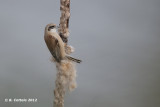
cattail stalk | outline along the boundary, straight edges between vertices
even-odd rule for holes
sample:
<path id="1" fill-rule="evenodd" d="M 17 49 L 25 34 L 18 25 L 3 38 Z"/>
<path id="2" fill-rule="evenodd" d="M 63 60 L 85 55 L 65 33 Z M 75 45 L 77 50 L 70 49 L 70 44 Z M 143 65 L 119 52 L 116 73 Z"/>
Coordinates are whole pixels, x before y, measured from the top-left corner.
<path id="1" fill-rule="evenodd" d="M 64 60 L 60 63 L 56 63 L 57 73 L 57 75 L 55 83 L 56 89 L 55 87 L 54 94 L 55 97 L 54 102 L 54 107 L 64 107 L 64 97 L 65 93 L 67 90 L 71 91 L 76 88 L 76 79 L 75 81 L 76 75 L 76 71 L 75 66 L 71 61 L 67 60 Z"/>
<path id="2" fill-rule="evenodd" d="M 66 43 L 68 42 L 69 30 L 69 25 L 70 11 L 70 0 L 60 0 L 60 6 L 61 4 L 60 8 L 61 14 L 60 20 L 59 27 L 58 31 L 63 41 Z"/>
<path id="3" fill-rule="evenodd" d="M 64 107 L 64 97 L 67 90 L 71 91 L 76 88 L 76 72 L 75 65 L 72 61 L 65 59 L 59 63 L 55 62 L 56 63 L 57 75 L 55 83 L 54 96 L 54 107 Z M 60 6 L 61 14 L 59 27 L 58 32 L 62 39 L 65 44 L 65 48 L 66 54 L 69 54 L 73 52 L 75 50 L 72 47 L 72 46 L 67 45 L 68 41 L 69 31 L 69 26 L 70 10 L 70 0 L 60 0 Z"/>

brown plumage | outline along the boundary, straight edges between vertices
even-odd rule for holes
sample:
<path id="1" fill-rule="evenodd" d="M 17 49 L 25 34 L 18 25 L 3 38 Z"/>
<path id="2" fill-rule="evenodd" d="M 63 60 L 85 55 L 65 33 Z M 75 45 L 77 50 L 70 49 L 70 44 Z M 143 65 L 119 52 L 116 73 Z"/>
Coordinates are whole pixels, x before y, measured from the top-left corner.
<path id="1" fill-rule="evenodd" d="M 56 62 L 61 62 L 61 60 L 66 59 L 71 60 L 75 62 L 80 63 L 81 61 L 81 60 L 74 58 L 66 54 L 65 50 L 64 43 L 61 38 L 56 31 L 56 25 L 54 24 L 48 24 L 45 29 L 44 39 L 48 48 L 50 52 L 54 58 Z"/>

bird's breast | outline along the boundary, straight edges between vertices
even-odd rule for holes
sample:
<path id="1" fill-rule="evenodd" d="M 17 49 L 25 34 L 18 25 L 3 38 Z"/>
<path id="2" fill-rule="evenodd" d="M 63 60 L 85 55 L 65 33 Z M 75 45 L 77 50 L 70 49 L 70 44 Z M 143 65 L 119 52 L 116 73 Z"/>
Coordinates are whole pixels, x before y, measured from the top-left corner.
<path id="1" fill-rule="evenodd" d="M 53 51 L 56 47 L 56 39 L 51 35 L 46 35 L 45 37 L 45 41 L 47 46 L 50 51 Z"/>

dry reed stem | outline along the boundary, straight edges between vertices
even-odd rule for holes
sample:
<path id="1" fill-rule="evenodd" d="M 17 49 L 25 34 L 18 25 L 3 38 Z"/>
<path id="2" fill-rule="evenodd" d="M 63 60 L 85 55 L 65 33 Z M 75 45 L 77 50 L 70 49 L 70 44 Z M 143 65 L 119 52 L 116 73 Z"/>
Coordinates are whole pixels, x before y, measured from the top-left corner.
<path id="1" fill-rule="evenodd" d="M 69 35 L 69 25 L 70 11 L 70 0 L 60 0 L 60 4 L 61 4 L 60 8 L 61 12 L 60 22 L 58 31 L 64 42 L 67 43 L 68 41 L 68 39 L 67 39 Z"/>
<path id="2" fill-rule="evenodd" d="M 55 97 L 54 102 L 54 107 L 64 107 L 64 97 L 66 90 L 67 90 L 71 91 L 75 89 L 77 85 L 76 82 L 76 72 L 75 65 L 73 64 L 74 63 L 68 60 L 64 60 L 62 61 L 60 62 L 62 63 L 56 63 L 57 73 L 57 75 L 55 83 L 56 89 L 55 87 L 54 94 Z"/>
<path id="3" fill-rule="evenodd" d="M 65 93 L 67 90 L 71 91 L 75 89 L 77 87 L 76 80 L 76 72 L 75 65 L 72 61 L 65 59 L 59 63 L 55 62 L 53 57 L 53 61 L 56 63 L 57 75 L 55 83 L 54 96 L 55 96 L 54 103 L 54 107 L 64 107 L 64 99 Z M 58 32 L 62 39 L 65 44 L 65 50 L 66 54 L 70 54 L 75 51 L 73 47 L 68 45 L 67 43 L 68 43 L 69 30 L 69 26 L 70 10 L 70 0 L 60 0 L 60 9 L 61 13 L 60 22 L 58 30 Z"/>

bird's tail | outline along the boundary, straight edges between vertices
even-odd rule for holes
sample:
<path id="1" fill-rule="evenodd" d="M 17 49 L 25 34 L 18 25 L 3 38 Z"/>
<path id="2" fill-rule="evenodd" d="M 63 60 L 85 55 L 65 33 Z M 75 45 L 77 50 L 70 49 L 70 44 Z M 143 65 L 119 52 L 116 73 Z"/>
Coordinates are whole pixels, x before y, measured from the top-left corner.
<path id="1" fill-rule="evenodd" d="M 74 58 L 70 56 L 66 56 L 67 58 L 68 59 L 78 63 L 81 63 L 82 61 L 78 59 Z"/>

